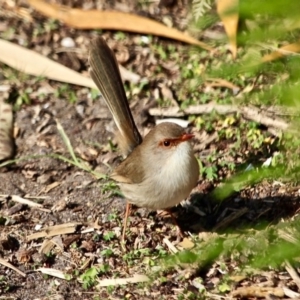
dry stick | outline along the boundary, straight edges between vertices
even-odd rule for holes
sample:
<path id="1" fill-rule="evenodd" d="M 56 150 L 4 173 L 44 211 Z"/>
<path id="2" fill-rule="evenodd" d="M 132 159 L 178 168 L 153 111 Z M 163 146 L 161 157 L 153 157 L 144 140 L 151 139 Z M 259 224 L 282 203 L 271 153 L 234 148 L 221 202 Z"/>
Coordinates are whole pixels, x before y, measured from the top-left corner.
<path id="1" fill-rule="evenodd" d="M 180 109 L 176 107 L 166 108 L 154 108 L 150 109 L 149 113 L 154 116 L 173 117 L 180 117 L 186 115 L 197 114 L 208 114 L 214 111 L 220 114 L 226 114 L 239 113 L 245 118 L 259 123 L 265 125 L 272 134 L 277 135 L 280 133 L 276 131 L 275 132 L 274 128 L 282 130 L 286 130 L 288 128 L 288 124 L 283 120 L 279 118 L 271 118 L 265 113 L 255 107 L 240 107 L 233 105 L 225 105 L 207 104 L 201 105 L 191 106 L 184 110 L 180 110 Z"/>
<path id="2" fill-rule="evenodd" d="M 252 107 L 241 107 L 240 110 L 241 114 L 247 119 L 249 119 L 261 124 L 262 124 L 268 127 L 273 127 L 277 128 L 281 130 L 285 130 L 288 128 L 288 124 L 283 120 L 279 118 L 272 118 L 268 117 L 265 113 L 262 113 L 259 109 Z"/>
<path id="3" fill-rule="evenodd" d="M 294 233 L 290 233 L 280 229 L 279 231 L 278 229 L 278 236 L 282 239 L 286 240 L 287 242 L 292 243 L 296 245 L 298 244 L 298 239 L 292 234 Z"/>
<path id="4" fill-rule="evenodd" d="M 286 264 L 285 268 L 286 270 L 292 278 L 298 287 L 299 290 L 300 288 L 300 279 L 298 273 L 296 271 L 289 262 L 289 261 L 286 260 L 285 263 Z"/>
<path id="5" fill-rule="evenodd" d="M 241 209 L 232 213 L 232 214 L 225 218 L 216 225 L 213 229 L 213 231 L 216 231 L 226 226 L 227 226 L 235 220 L 247 213 L 249 209 L 245 207 Z"/>
<path id="6" fill-rule="evenodd" d="M 293 291 L 285 286 L 281 288 L 283 289 L 285 295 L 290 298 L 295 299 L 299 299 L 300 294 L 296 292 Z"/>
<path id="7" fill-rule="evenodd" d="M 100 280 L 98 285 L 96 286 L 99 287 L 103 287 L 119 285 L 123 285 L 135 283 L 146 282 L 150 280 L 146 275 L 138 274 L 134 274 L 133 277 L 125 278 L 116 278 L 106 279 Z"/>
<path id="8" fill-rule="evenodd" d="M 238 110 L 237 106 L 227 105 L 204 104 L 202 105 L 190 106 L 184 110 L 181 110 L 181 109 L 177 107 L 161 108 L 153 108 L 149 110 L 149 113 L 154 116 L 180 117 L 181 116 L 193 114 L 206 114 L 210 113 L 214 111 L 218 112 L 220 114 L 225 114 L 236 113 Z"/>
<path id="9" fill-rule="evenodd" d="M 19 203 L 24 204 L 30 207 L 32 207 L 39 210 L 46 212 L 51 212 L 51 210 L 44 208 L 43 209 L 43 205 L 29 200 L 21 197 L 17 195 L 0 195 L 0 197 L 6 198 L 10 196 L 12 201 Z"/>
<path id="10" fill-rule="evenodd" d="M 0 259 L 0 264 L 5 266 L 13 270 L 19 274 L 24 277 L 26 277 L 26 274 L 15 267 L 7 261 L 1 258 Z"/>
<path id="11" fill-rule="evenodd" d="M 299 109 L 295 109 L 295 107 L 290 107 L 274 106 L 270 106 L 272 107 L 267 107 L 264 109 L 267 114 L 274 116 L 291 116 L 298 117 L 300 116 L 300 112 Z"/>
<path id="12" fill-rule="evenodd" d="M 170 239 L 164 238 L 163 241 L 167 246 L 172 253 L 178 253 L 178 251 L 176 247 L 168 240 Z"/>

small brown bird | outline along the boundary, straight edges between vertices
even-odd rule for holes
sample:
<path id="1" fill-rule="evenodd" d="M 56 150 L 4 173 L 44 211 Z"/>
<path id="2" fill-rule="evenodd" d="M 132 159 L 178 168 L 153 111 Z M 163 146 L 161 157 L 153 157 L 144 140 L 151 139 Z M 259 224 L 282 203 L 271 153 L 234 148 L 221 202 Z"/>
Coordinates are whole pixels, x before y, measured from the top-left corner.
<path id="1" fill-rule="evenodd" d="M 194 135 L 186 133 L 182 127 L 174 123 L 167 122 L 159 124 L 148 133 L 143 140 L 136 126 L 131 113 L 122 82 L 117 62 L 113 52 L 108 46 L 104 39 L 99 37 L 92 41 L 90 47 L 89 61 L 91 66 L 90 73 L 92 78 L 102 94 L 111 112 L 122 139 L 125 155 L 128 155 L 124 161 L 114 170 L 111 176 L 119 185 L 127 201 L 126 211 L 123 230 L 122 239 L 124 242 L 127 221 L 129 210 L 129 203 L 154 210 L 167 209 L 178 204 L 188 196 L 197 183 L 199 174 L 199 166 L 194 154 L 192 146 L 189 141 Z"/>

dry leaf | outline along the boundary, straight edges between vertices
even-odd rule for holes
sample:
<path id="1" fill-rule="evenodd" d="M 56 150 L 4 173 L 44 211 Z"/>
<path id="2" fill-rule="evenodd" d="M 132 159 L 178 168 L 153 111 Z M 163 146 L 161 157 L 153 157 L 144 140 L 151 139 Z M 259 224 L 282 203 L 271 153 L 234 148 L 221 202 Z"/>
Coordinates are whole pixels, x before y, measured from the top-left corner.
<path id="1" fill-rule="evenodd" d="M 56 246 L 59 250 L 62 253 L 64 248 L 61 236 L 54 236 L 51 240 L 47 239 L 44 240 L 39 250 L 39 253 L 47 254 Z"/>
<path id="2" fill-rule="evenodd" d="M 229 279 L 234 282 L 237 283 L 238 283 L 246 279 L 247 277 L 244 275 L 231 275 L 233 276 L 229 276 Z"/>
<path id="3" fill-rule="evenodd" d="M 137 74 L 130 71 L 126 69 L 121 65 L 119 65 L 119 68 L 123 81 L 128 81 L 134 83 L 138 83 L 141 79 L 141 77 Z"/>
<path id="4" fill-rule="evenodd" d="M 217 10 L 221 20 L 222 20 L 225 30 L 229 39 L 230 46 L 233 57 L 234 58 L 236 58 L 237 50 L 237 30 L 239 17 L 237 7 L 238 9 L 239 0 L 218 0 L 217 5 Z"/>
<path id="5" fill-rule="evenodd" d="M 97 89 L 95 84 L 92 79 L 84 76 L 79 73 L 60 64 L 47 58 L 40 54 L 33 51 L 7 41 L 0 39 L 0 46 L 1 52 L 0 61 L 24 73 L 36 76 L 41 76 L 58 81 Z M 121 75 L 123 80 L 127 80 L 131 82 L 136 83 L 140 80 L 140 76 L 127 70 L 120 65 L 120 69 Z"/>
<path id="6" fill-rule="evenodd" d="M 240 297 L 245 298 L 249 298 L 247 299 L 254 297 L 265 298 L 265 299 L 271 294 L 275 296 L 276 297 L 280 297 L 281 299 L 284 295 L 284 290 L 280 287 L 270 287 L 250 286 L 246 286 L 244 287 L 240 287 L 233 291 L 232 291 L 231 295 L 234 297 L 242 296 Z"/>
<path id="7" fill-rule="evenodd" d="M 64 249 L 63 242 L 61 236 L 56 236 L 52 238 L 51 241 L 54 245 L 55 244 L 58 249 L 59 249 L 62 253 Z"/>
<path id="8" fill-rule="evenodd" d="M 264 56 L 262 59 L 263 62 L 269 62 L 280 58 L 284 56 L 289 55 L 300 52 L 300 44 L 299 42 L 297 43 L 289 44 L 278 49 L 278 50 Z"/>
<path id="9" fill-rule="evenodd" d="M 66 209 L 67 205 L 67 201 L 66 199 L 62 199 L 60 200 L 55 202 L 52 207 L 51 210 L 54 212 L 60 212 Z"/>
<path id="10" fill-rule="evenodd" d="M 14 154 L 14 150 L 13 127 L 13 116 L 12 109 L 11 105 L 7 104 L 2 101 L 0 101 L 0 160 L 8 159 L 12 157 Z"/>
<path id="11" fill-rule="evenodd" d="M 197 40 L 192 37 L 173 28 L 170 28 L 158 22 L 132 14 L 122 12 L 114 11 L 85 10 L 68 8 L 68 7 L 55 4 L 50 4 L 40 0 L 28 0 L 29 4 L 37 10 L 47 16 L 61 21 L 72 27 L 82 29 L 106 29 L 126 31 L 155 35 L 177 40 L 187 43 L 199 46 L 207 50 L 213 50 L 210 46 Z"/>
<path id="12" fill-rule="evenodd" d="M 190 249 L 194 247 L 195 245 L 190 239 L 186 238 L 184 238 L 182 242 L 179 243 L 179 247 L 180 246 L 185 249 Z"/>
<path id="13" fill-rule="evenodd" d="M 34 252 L 35 251 L 31 248 L 32 249 L 21 249 L 17 251 L 16 256 L 17 259 L 19 263 L 27 265 L 26 264 L 32 261 L 32 256 Z"/>
<path id="14" fill-rule="evenodd" d="M 39 271 L 43 273 L 44 274 L 48 275 L 62 279 L 66 279 L 67 280 L 70 276 L 71 275 L 66 275 L 61 271 L 56 269 L 50 268 L 38 268 L 37 271 Z"/>
<path id="15" fill-rule="evenodd" d="M 1 52 L 0 61 L 10 66 L 11 67 L 30 75 L 41 76 L 47 77 L 47 78 L 59 81 L 88 87 L 93 88 L 97 88 L 92 79 L 86 77 L 72 70 L 37 53 L 33 51 L 7 41 L 0 39 L 0 46 Z"/>
<path id="16" fill-rule="evenodd" d="M 40 253 L 47 255 L 55 246 L 55 245 L 51 240 L 45 239 L 42 244 L 39 250 L 39 254 Z"/>

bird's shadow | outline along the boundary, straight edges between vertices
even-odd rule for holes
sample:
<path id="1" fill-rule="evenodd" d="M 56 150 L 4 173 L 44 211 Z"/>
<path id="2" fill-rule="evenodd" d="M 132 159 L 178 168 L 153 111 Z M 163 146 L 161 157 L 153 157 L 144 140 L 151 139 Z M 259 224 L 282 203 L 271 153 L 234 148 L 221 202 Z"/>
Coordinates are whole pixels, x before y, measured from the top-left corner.
<path id="1" fill-rule="evenodd" d="M 262 189 L 260 185 L 251 189 L 249 193 L 236 193 L 221 202 L 212 198 L 210 194 L 206 194 L 197 193 L 192 195 L 188 205 L 184 206 L 178 206 L 172 209 L 177 216 L 177 223 L 182 232 L 190 232 L 194 234 L 198 234 L 204 231 L 223 233 L 229 231 L 234 232 L 242 229 L 249 228 L 265 227 L 271 224 L 276 224 L 283 219 L 290 218 L 296 214 L 300 208 L 300 198 L 295 195 L 285 195 L 271 192 L 272 195 L 268 196 Z"/>

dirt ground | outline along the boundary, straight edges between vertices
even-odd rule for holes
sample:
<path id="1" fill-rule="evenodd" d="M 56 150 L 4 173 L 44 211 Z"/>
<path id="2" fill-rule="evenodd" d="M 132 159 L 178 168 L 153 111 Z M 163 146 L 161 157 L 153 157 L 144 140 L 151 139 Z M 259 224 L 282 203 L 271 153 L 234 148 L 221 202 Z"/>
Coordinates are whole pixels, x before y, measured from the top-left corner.
<path id="1" fill-rule="evenodd" d="M 50 155 L 56 154 L 71 158 L 57 128 L 56 120 L 62 125 L 78 157 L 85 160 L 96 172 L 106 175 L 121 161 L 114 136 L 114 128 L 111 116 L 101 97 L 92 98 L 91 91 L 86 88 L 71 86 L 65 91 L 61 83 L 48 80 L 42 80 L 16 73 L 2 65 L 1 85 L 9 85 L 9 90 L 3 97 L 14 103 L 23 92 L 31 99 L 29 104 L 22 104 L 15 114 L 16 156 L 17 162 L 0 170 L 0 256 L 26 275 L 22 275 L 12 269 L 0 264 L 0 299 L 145 299 L 205 299 L 198 290 L 196 282 L 200 278 L 205 289 L 212 294 L 208 298 L 224 299 L 216 288 L 223 275 L 218 266 L 218 262 L 214 262 L 202 269 L 189 271 L 179 268 L 163 272 L 165 280 L 152 277 L 151 284 L 133 284 L 111 287 L 95 287 L 100 280 L 107 278 L 127 278 L 137 274 L 151 274 L 151 266 L 159 264 L 160 259 L 172 252 L 166 241 L 178 247 L 182 241 L 170 217 L 137 208 L 132 211 L 125 253 L 120 244 L 120 238 L 125 202 L 112 182 L 108 179 L 97 180 L 93 175 Z M 198 186 L 193 190 L 190 200 L 184 205 L 173 209 L 185 237 L 200 236 L 226 232 L 229 226 L 239 232 L 243 227 L 252 228 L 265 224 L 275 224 L 282 220 L 296 215 L 299 208 L 298 187 L 267 181 L 234 194 L 222 204 L 215 202 L 209 194 L 219 182 L 228 175 L 219 170 L 220 179 L 213 181 L 199 178 Z M 31 10 L 24 2 L 19 4 L 33 14 L 34 22 L 29 22 L 14 14 L 9 1 L 1 0 L 0 5 L 5 8 L 5 14 L 0 14 L 1 37 L 15 43 L 23 43 L 28 47 L 81 73 L 88 73 L 87 52 L 90 39 L 100 33 L 75 30 L 58 23 L 55 29 L 34 35 L 36 27 L 46 23 L 48 19 Z M 148 114 L 148 108 L 157 106 L 154 93 L 163 86 L 171 86 L 179 71 L 173 68 L 165 77 L 153 71 L 160 60 L 151 61 L 151 56 L 142 54 L 140 46 L 135 42 L 139 35 L 129 34 L 122 41 L 115 41 L 113 32 L 103 32 L 104 36 L 114 51 L 126 52 L 125 58 L 121 63 L 127 68 L 149 79 L 149 90 L 131 98 L 131 105 L 140 132 L 144 134 L 155 125 L 155 119 Z M 103 8 L 126 9 L 131 12 L 142 14 L 160 20 L 164 17 L 170 17 L 177 28 L 184 29 L 187 4 L 183 1 L 170 1 L 175 5 L 166 6 L 168 1 L 161 1 L 161 8 L 155 1 L 146 9 L 134 1 L 99 1 Z M 300 292 L 291 277 L 285 272 L 267 272 L 246 279 L 246 285 L 267 281 L 271 278 L 277 277 L 276 287 L 280 281 L 294 291 Z M 53 237 L 27 238 L 46 227 L 75 223 L 73 232 L 59 235 L 56 241 Z M 196 156 L 204 160 L 210 151 L 216 151 L 220 157 L 230 148 L 230 142 L 214 138 L 204 149 L 196 151 Z M 77 278 L 92 266 L 105 266 L 105 270 L 99 271 L 96 284 L 87 288 Z M 43 274 L 38 268 L 54 268 L 72 276 L 72 280 L 65 280 Z M 76 52 L 58 51 L 63 37 L 71 37 L 76 43 Z M 235 157 L 236 161 L 245 163 L 251 155 L 242 147 Z M 42 204 L 39 208 L 16 202 L 15 195 Z M 182 50 L 183 46 L 176 42 L 153 38 L 154 42 L 164 47 L 169 43 Z M 277 149 L 273 148 L 269 152 L 251 153 L 263 161 Z M 53 240 L 52 254 L 46 254 L 42 251 L 44 243 Z M 201 133 L 192 123 L 190 130 L 199 133 L 194 141 L 195 147 L 201 143 Z M 64 1 L 63 4 L 75 7 L 82 7 L 80 1 Z M 71 103 L 70 95 L 75 95 L 77 102 Z M 228 261 L 228 266 L 234 267 L 233 261 Z M 91 7 L 97 6 L 91 1 Z"/>

